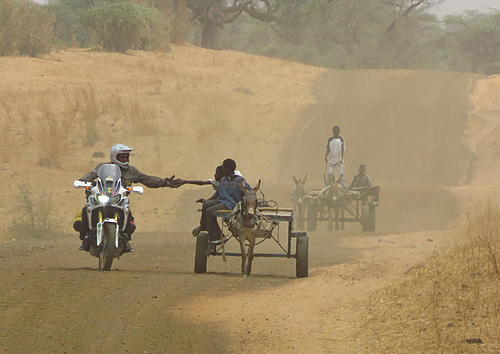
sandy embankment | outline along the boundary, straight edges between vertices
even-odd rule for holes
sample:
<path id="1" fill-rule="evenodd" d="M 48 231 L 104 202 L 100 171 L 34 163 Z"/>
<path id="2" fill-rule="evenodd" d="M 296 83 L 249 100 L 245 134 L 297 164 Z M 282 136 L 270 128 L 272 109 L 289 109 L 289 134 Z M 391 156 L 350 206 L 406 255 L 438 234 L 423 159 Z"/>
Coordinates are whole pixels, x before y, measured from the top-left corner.
<path id="1" fill-rule="evenodd" d="M 85 173 L 99 162 L 107 160 L 110 146 L 120 141 L 136 148 L 132 162 L 144 172 L 165 177 L 175 174 L 180 177 L 203 179 L 210 178 L 216 165 L 229 155 L 237 160 L 250 181 L 263 177 L 265 185 L 275 183 L 279 174 L 278 165 L 282 152 L 282 143 L 288 138 L 303 109 L 315 101 L 311 93 L 311 86 L 323 69 L 233 52 L 216 52 L 190 47 L 174 47 L 170 54 L 137 52 L 127 55 L 82 51 L 67 51 L 56 53 L 44 59 L 0 58 L 0 122 L 4 138 L 0 143 L 2 151 L 0 176 L 4 182 L 0 187 L 1 196 L 12 203 L 0 203 L 1 215 L 12 215 L 20 185 L 27 185 L 34 194 L 48 195 L 52 199 L 59 228 L 68 231 L 73 214 L 82 201 L 82 194 L 70 188 L 72 181 Z M 196 206 L 191 205 L 189 210 L 178 211 L 179 198 L 189 187 L 179 190 L 148 191 L 134 203 L 140 229 L 144 231 L 166 230 L 176 223 L 177 213 L 195 213 Z M 3 217 L 0 228 L 3 232 L 10 225 L 10 218 Z M 200 194 L 211 193 L 200 189 Z"/>

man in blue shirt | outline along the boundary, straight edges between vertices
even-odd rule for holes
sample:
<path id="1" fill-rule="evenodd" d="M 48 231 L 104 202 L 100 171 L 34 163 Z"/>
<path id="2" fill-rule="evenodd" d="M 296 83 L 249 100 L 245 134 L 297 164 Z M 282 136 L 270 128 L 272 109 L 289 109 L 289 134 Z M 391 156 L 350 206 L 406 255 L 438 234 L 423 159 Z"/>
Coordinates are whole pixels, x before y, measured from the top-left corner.
<path id="1" fill-rule="evenodd" d="M 204 201 L 202 211 L 202 223 L 200 229 L 208 231 L 208 235 L 209 241 L 215 241 L 220 239 L 221 235 L 221 230 L 217 221 L 217 212 L 221 210 L 232 210 L 243 198 L 244 194 L 241 187 L 242 185 L 249 189 L 250 187 L 242 176 L 235 174 L 236 164 L 234 160 L 230 159 L 227 159 L 223 161 L 222 167 L 223 175 L 217 187 L 217 191 L 214 198 Z"/>

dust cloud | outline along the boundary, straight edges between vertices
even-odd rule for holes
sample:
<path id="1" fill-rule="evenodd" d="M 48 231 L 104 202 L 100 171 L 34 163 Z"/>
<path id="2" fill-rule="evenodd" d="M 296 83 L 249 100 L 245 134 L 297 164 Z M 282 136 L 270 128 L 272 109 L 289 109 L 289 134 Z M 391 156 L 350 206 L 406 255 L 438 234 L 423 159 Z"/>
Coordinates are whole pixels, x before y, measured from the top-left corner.
<path id="1" fill-rule="evenodd" d="M 340 125 L 346 142 L 346 165 L 347 183 L 351 180 L 360 163 L 366 164 L 373 182 L 381 186 L 382 190 L 381 204 L 378 211 L 378 229 L 383 232 L 398 232 L 441 228 L 446 226 L 456 218 L 456 199 L 446 188 L 466 182 L 471 178 L 469 169 L 471 156 L 463 140 L 470 109 L 469 94 L 475 76 L 455 73 L 402 71 L 363 70 L 359 71 L 329 71 L 315 85 L 316 104 L 309 106 L 304 112 L 288 142 L 281 165 L 284 176 L 309 174 L 309 187 L 319 187 L 323 179 L 326 142 L 334 125 Z"/>

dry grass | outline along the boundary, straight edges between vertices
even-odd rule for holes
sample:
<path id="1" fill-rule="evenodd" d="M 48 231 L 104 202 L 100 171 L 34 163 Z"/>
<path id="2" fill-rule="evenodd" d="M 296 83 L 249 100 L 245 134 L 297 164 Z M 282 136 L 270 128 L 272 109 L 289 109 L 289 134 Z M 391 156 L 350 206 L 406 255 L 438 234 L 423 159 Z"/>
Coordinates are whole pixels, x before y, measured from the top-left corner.
<path id="1" fill-rule="evenodd" d="M 54 107 L 43 101 L 40 101 L 37 106 L 38 110 L 41 115 L 38 120 L 37 139 L 41 155 L 38 163 L 40 166 L 52 168 L 61 168 L 62 158 L 67 151 L 69 146 L 70 116 L 64 112 L 60 113 L 52 109 Z"/>
<path id="2" fill-rule="evenodd" d="M 48 91 L 42 96 L 37 98 L 29 97 L 20 98 L 9 92 L 3 92 L 0 98 L 0 127 L 5 134 L 3 141 L 7 147 L 2 155 L 2 162 L 8 162 L 20 156 L 18 147 L 24 145 L 23 154 L 34 158 L 34 162 L 40 166 L 50 168 L 61 168 L 68 152 L 80 146 L 85 147 L 93 147 L 101 139 L 109 139 L 110 134 L 123 131 L 131 131 L 140 136 L 153 136 L 158 134 L 157 123 L 159 109 L 148 94 L 143 94 L 138 87 L 132 83 L 124 87 L 126 94 L 118 94 L 109 89 L 104 89 L 93 83 L 77 88 L 60 90 L 56 89 Z M 32 149 L 33 153 L 26 154 Z"/>
<path id="3" fill-rule="evenodd" d="M 366 347 L 370 352 L 403 353 L 413 352 L 430 353 L 500 353 L 500 278 L 498 266 L 499 258 L 498 247 L 500 243 L 500 211 L 488 206 L 477 216 L 469 220 L 465 228 L 457 235 L 461 243 L 445 253 L 436 252 L 426 263 L 409 271 L 402 282 L 376 293 L 371 297 L 369 313 L 359 335 L 365 337 Z"/>
<path id="4" fill-rule="evenodd" d="M 0 128 L 3 133 L 3 141 L 6 146 L 15 146 L 14 136 L 15 134 L 13 124 L 14 119 L 13 112 L 13 108 L 11 104 L 10 105 L 5 94 L 0 97 Z M 15 158 L 15 154 L 14 149 L 4 149 L 4 152 L 2 153 L 1 162 L 6 163 L 10 162 L 11 160 Z"/>
<path id="5" fill-rule="evenodd" d="M 19 187 L 19 192 L 16 205 L 13 211 L 13 219 L 12 224 L 9 228 L 9 232 L 10 236 L 17 239 L 26 238 L 54 238 L 55 235 L 60 233 L 56 226 L 54 207 L 50 194 L 43 191 L 35 193 L 24 184 Z"/>

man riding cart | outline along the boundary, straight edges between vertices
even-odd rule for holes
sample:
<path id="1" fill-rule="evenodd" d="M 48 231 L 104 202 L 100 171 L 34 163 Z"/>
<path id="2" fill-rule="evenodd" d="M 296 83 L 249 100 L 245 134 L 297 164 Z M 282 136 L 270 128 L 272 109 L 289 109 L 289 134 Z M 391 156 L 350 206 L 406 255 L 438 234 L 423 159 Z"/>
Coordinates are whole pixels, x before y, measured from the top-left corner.
<path id="1" fill-rule="evenodd" d="M 369 197 L 372 197 L 372 205 L 378 205 L 379 200 L 380 188 L 379 186 L 372 186 L 370 177 L 366 173 L 366 164 L 361 164 L 358 170 L 358 174 L 354 176 L 353 180 L 349 188 L 350 191 L 359 191 L 361 200 L 368 200 Z"/>

